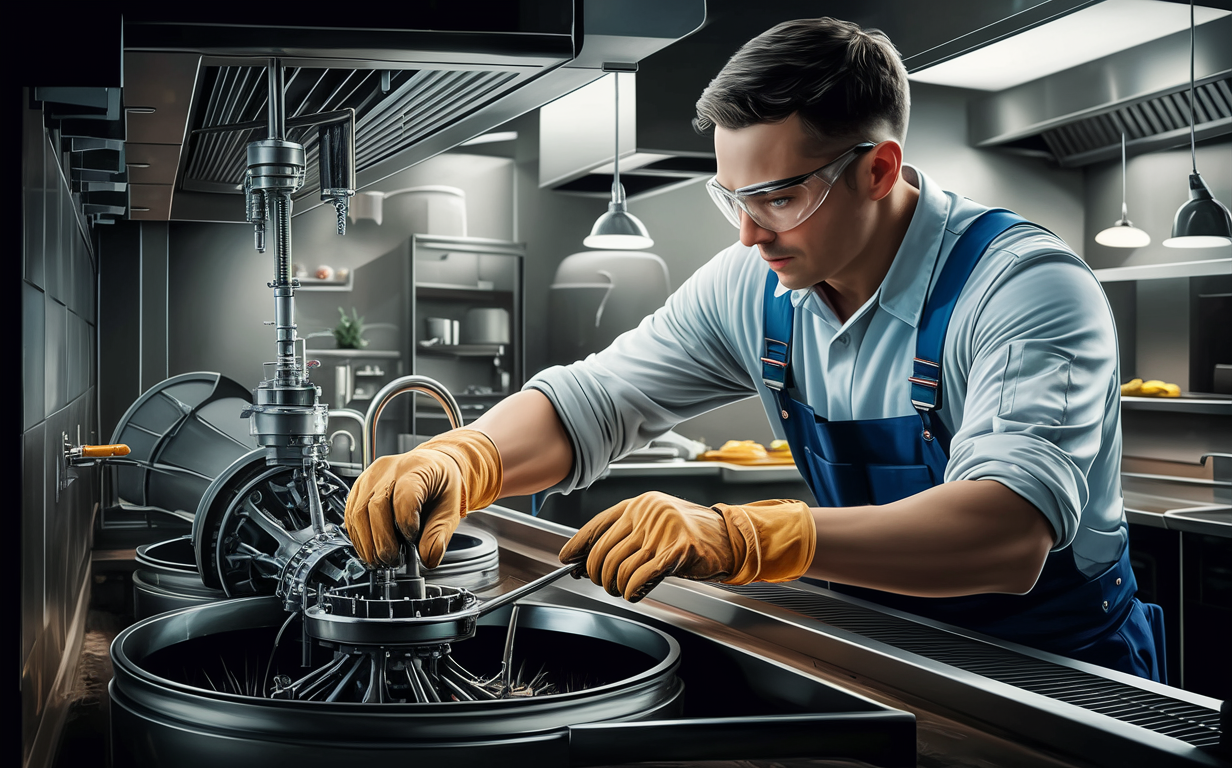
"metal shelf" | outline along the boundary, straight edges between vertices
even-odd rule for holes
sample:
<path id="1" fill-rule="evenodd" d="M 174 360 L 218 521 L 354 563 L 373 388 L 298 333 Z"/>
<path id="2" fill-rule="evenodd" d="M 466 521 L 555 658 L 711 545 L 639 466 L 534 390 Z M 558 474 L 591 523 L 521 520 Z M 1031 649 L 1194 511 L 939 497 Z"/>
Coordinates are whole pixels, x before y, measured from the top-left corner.
<path id="1" fill-rule="evenodd" d="M 1232 275 L 1232 258 L 1220 258 L 1216 259 L 1097 269 L 1092 271 L 1100 282 L 1113 282 L 1221 275 Z"/>
<path id="2" fill-rule="evenodd" d="M 1232 416 L 1232 398 L 1185 396 L 1173 398 L 1141 397 L 1123 396 L 1121 400 L 1123 410 L 1161 411 L 1176 413 L 1187 413 Z"/>
<path id="3" fill-rule="evenodd" d="M 318 356 L 323 357 L 360 358 L 398 359 L 402 356 L 398 350 L 338 349 L 314 349 L 310 348 L 306 351 L 308 357 Z"/>
<path id="4" fill-rule="evenodd" d="M 477 301 L 486 303 L 499 302 L 510 302 L 512 298 L 512 291 L 506 289 L 484 288 L 472 286 L 430 283 L 417 283 L 415 286 L 417 294 L 420 298 L 432 299 L 461 300 Z"/>
<path id="5" fill-rule="evenodd" d="M 507 344 L 465 344 L 453 345 L 431 344 L 426 341 L 422 341 L 417 345 L 421 354 L 436 355 L 450 357 L 493 357 L 503 355 Z"/>
<path id="6" fill-rule="evenodd" d="M 314 278 L 305 277 L 295 278 L 298 283 L 296 290 L 317 291 L 327 291 L 348 292 L 352 290 L 354 270 L 348 272 L 347 277 L 342 280 L 321 280 Z"/>

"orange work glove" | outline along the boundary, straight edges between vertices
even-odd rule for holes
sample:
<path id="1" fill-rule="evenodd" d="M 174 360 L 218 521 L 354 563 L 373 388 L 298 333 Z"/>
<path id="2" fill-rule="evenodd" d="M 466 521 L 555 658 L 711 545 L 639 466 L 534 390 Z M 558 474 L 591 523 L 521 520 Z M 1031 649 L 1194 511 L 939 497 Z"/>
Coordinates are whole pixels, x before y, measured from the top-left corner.
<path id="1" fill-rule="evenodd" d="M 403 540 L 414 543 L 422 530 L 418 545 L 422 563 L 432 569 L 441 562 L 451 536 L 467 512 L 488 506 L 499 497 L 503 477 L 501 457 L 492 441 L 483 433 L 468 429 L 456 429 L 433 438 L 407 453 L 379 458 L 358 477 L 348 497 L 345 512 L 346 529 L 360 558 L 371 564 L 395 565 L 399 557 L 400 541 L 395 525 Z"/>
<path id="2" fill-rule="evenodd" d="M 672 575 L 695 580 L 717 580 L 729 584 L 745 584 L 755 581 L 781 582 L 797 579 L 807 571 L 816 550 L 816 527 L 806 502 L 790 500 L 761 501 L 743 505 L 718 504 L 708 508 L 659 492 L 650 492 L 622 502 L 593 518 L 566 543 L 559 554 L 562 563 L 586 562 L 586 572 L 594 583 L 632 602 L 640 600 L 664 578 Z"/>

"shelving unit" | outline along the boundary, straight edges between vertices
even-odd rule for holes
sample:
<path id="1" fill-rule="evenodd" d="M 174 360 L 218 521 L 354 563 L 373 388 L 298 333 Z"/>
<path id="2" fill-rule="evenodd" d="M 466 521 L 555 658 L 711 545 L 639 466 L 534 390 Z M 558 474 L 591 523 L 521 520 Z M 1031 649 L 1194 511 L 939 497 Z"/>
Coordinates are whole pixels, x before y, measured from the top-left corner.
<path id="1" fill-rule="evenodd" d="M 411 239 L 409 280 L 406 292 L 412 299 L 408 328 L 413 329 L 406 352 L 411 372 L 432 377 L 446 386 L 459 401 L 465 423 L 471 422 L 507 395 L 520 389 L 524 377 L 522 286 L 523 248 L 520 244 L 496 240 L 416 235 Z M 409 428 L 418 436 L 434 435 L 448 428 L 444 413 L 433 403 L 417 396 Z M 461 339 L 493 342 L 441 344 L 427 335 L 427 318 L 439 318 L 458 322 Z M 493 336 L 474 335 L 482 325 L 471 310 L 503 310 L 509 321 L 504 333 L 497 327 Z"/>

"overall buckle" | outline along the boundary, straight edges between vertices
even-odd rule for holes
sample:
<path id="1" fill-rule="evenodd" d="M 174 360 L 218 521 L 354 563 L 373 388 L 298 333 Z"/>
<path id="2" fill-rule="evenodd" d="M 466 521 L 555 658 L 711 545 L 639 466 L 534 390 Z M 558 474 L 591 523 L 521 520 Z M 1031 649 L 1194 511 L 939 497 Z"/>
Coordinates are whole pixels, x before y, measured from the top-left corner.
<path id="1" fill-rule="evenodd" d="M 917 409 L 930 410 L 938 408 L 941 367 L 939 363 L 916 357 L 913 361 L 913 375 L 908 377 L 911 387 L 911 402 Z"/>

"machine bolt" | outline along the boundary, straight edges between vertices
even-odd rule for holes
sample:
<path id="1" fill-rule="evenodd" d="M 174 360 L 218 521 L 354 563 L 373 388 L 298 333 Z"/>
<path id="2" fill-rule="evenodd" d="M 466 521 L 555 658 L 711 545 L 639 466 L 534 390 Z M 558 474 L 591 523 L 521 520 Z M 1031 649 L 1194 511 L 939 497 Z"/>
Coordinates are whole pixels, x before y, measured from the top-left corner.
<path id="1" fill-rule="evenodd" d="M 1107 611 L 1109 606 L 1109 602 L 1107 601 L 1103 601 L 1102 607 L 1105 612 Z"/>
<path id="2" fill-rule="evenodd" d="M 784 410 L 781 411 L 781 415 L 783 419 L 788 419 L 789 415 L 788 411 L 784 409 Z"/>

